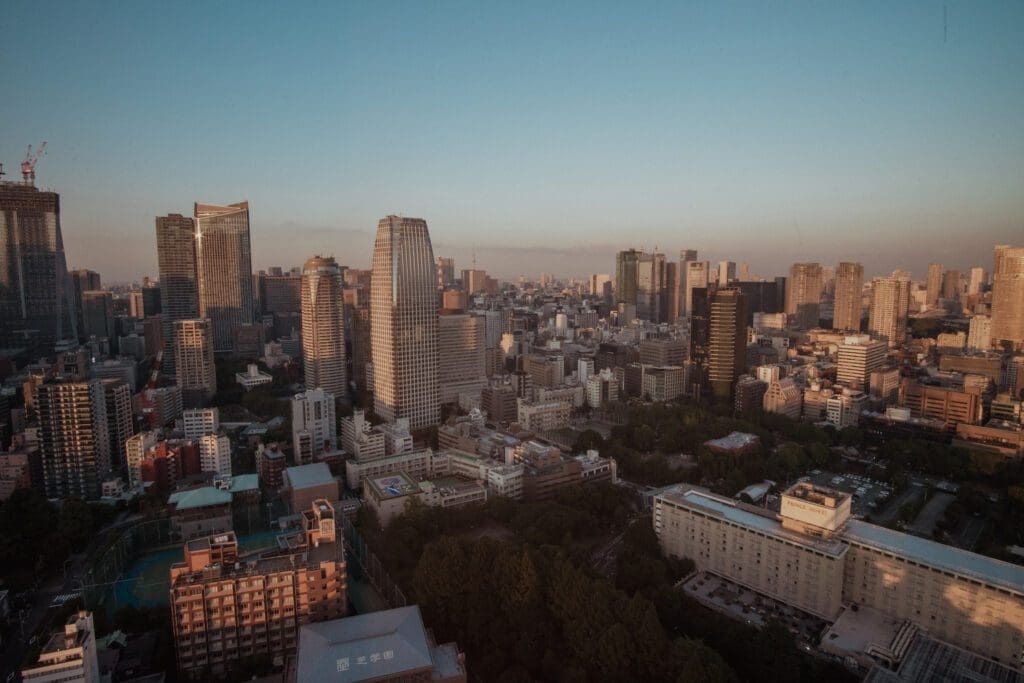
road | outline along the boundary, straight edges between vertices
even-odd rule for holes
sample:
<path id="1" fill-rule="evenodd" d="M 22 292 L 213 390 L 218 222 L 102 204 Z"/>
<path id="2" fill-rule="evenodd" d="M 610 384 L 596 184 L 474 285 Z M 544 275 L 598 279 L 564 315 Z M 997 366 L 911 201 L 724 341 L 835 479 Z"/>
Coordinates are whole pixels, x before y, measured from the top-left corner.
<path id="1" fill-rule="evenodd" d="M 891 500 L 884 510 L 879 513 L 873 520 L 875 524 L 884 525 L 893 521 L 898 517 L 900 509 L 905 505 L 914 501 L 926 495 L 927 490 L 923 482 L 912 480 L 911 485 L 904 491 Z"/>
<path id="2" fill-rule="evenodd" d="M 66 573 L 51 577 L 36 589 L 32 607 L 28 609 L 22 617 L 12 614 L 12 621 L 18 622 L 18 632 L 12 630 L 10 639 L 4 643 L 0 653 L 0 680 L 6 681 L 7 675 L 13 671 L 19 671 L 23 664 L 23 659 L 29 647 L 28 642 L 39 628 L 43 625 L 55 597 L 60 594 L 77 592 L 81 587 L 85 561 L 110 532 L 136 523 L 142 519 L 141 515 L 123 516 L 97 533 L 84 551 L 69 557 L 66 563 Z"/>

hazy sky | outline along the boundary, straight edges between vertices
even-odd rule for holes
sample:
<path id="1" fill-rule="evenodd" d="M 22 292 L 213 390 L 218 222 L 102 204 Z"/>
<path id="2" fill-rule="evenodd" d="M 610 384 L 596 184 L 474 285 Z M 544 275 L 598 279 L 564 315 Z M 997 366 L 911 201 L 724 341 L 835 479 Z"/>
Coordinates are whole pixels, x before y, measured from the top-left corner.
<path id="1" fill-rule="evenodd" d="M 436 252 L 466 267 L 475 244 L 478 266 L 504 277 L 548 271 L 566 275 L 613 271 L 614 251 L 624 247 L 697 248 L 701 258 L 747 261 L 754 272 L 772 276 L 796 260 L 862 260 L 870 276 L 903 264 L 919 275 L 929 259 L 960 268 L 990 263 L 993 243 L 1024 242 L 1024 2 L 704 2 L 688 4 L 323 2 L 49 2 L 6 0 L 0 19 L 0 158 L 14 177 L 26 144 L 49 140 L 48 154 L 38 163 L 39 184 L 61 192 L 68 265 L 98 269 L 107 281 L 155 273 L 154 215 L 192 210 L 192 202 L 251 202 L 254 267 L 299 264 L 314 252 L 332 253 L 345 265 L 367 267 L 377 220 L 390 212 L 423 217 L 429 222 Z"/>

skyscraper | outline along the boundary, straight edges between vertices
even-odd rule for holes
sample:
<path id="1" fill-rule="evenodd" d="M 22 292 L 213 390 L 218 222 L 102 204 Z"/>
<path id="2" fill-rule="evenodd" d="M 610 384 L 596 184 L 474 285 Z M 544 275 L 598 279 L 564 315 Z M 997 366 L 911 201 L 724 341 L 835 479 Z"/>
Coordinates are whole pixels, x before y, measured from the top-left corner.
<path id="1" fill-rule="evenodd" d="M 970 295 L 980 294 L 983 286 L 987 281 L 987 274 L 984 268 L 980 266 L 975 266 L 970 269 L 967 292 Z"/>
<path id="2" fill-rule="evenodd" d="M 199 316 L 208 319 L 212 326 L 215 352 L 231 351 L 233 347 L 233 333 L 236 326 L 253 324 L 254 304 L 248 202 L 243 202 L 226 206 L 220 206 L 196 203 L 194 210 L 196 233 L 196 272 L 199 300 Z"/>
<path id="3" fill-rule="evenodd" d="M 936 263 L 930 263 L 928 266 L 926 284 L 926 303 L 930 308 L 936 305 L 941 294 L 943 271 L 942 264 Z"/>
<path id="4" fill-rule="evenodd" d="M 686 316 L 692 315 L 693 305 L 694 290 L 708 287 L 710 265 L 708 261 L 688 261 L 684 263 L 685 269 L 683 276 L 683 283 L 684 291 L 682 297 L 682 303 L 684 307 L 682 314 Z"/>
<path id="5" fill-rule="evenodd" d="M 616 262 L 615 298 L 616 303 L 637 304 L 638 271 L 640 258 L 643 253 L 633 249 L 618 252 Z"/>
<path id="6" fill-rule="evenodd" d="M 664 316 L 664 321 L 670 323 L 674 323 L 678 320 L 681 303 L 680 299 L 681 295 L 680 268 L 680 263 L 673 261 L 667 261 L 665 267 L 665 283 L 667 306 Z"/>
<path id="7" fill-rule="evenodd" d="M 820 300 L 822 289 L 822 269 L 818 263 L 794 263 L 790 270 L 790 275 L 786 285 L 786 306 L 785 311 L 797 328 L 810 329 L 818 326 L 820 315 Z"/>
<path id="8" fill-rule="evenodd" d="M 653 322 L 665 322 L 664 313 L 667 309 L 666 264 L 665 255 L 656 251 L 650 254 L 640 254 L 637 261 L 636 303 L 637 307 L 637 318 Z"/>
<path id="9" fill-rule="evenodd" d="M 176 381 L 181 390 L 183 404 L 187 407 L 202 407 L 216 392 L 217 388 L 214 356 L 212 326 L 206 318 L 174 321 L 175 355 L 177 370 Z"/>
<path id="10" fill-rule="evenodd" d="M 960 297 L 960 288 L 961 274 L 959 270 L 947 270 L 943 272 L 942 293 L 942 298 L 950 300 L 954 300 L 958 301 Z"/>
<path id="11" fill-rule="evenodd" d="M 861 295 L 863 287 L 863 267 L 861 263 L 841 262 L 836 269 L 833 326 L 836 330 L 859 330 L 861 319 Z"/>
<path id="12" fill-rule="evenodd" d="M 162 312 L 163 343 L 165 351 L 161 371 L 168 376 L 175 376 L 175 354 L 174 321 L 195 319 L 199 313 L 196 267 L 195 225 L 193 219 L 179 214 L 170 214 L 155 218 L 160 291 Z"/>
<path id="13" fill-rule="evenodd" d="M 83 318 L 83 293 L 89 291 L 98 291 L 102 290 L 102 285 L 100 273 L 86 269 L 79 269 L 69 272 L 72 287 L 76 313 L 77 330 L 80 338 L 85 338 Z"/>
<path id="14" fill-rule="evenodd" d="M 717 289 L 711 298 L 708 343 L 707 368 L 708 381 L 714 396 L 724 398 L 731 396 L 734 384 L 745 367 L 746 355 L 746 300 L 741 291 L 735 288 Z"/>
<path id="15" fill-rule="evenodd" d="M 455 276 L 454 259 L 450 257 L 439 257 L 437 259 L 437 285 L 438 289 L 444 289 L 451 286 L 455 283 Z"/>
<path id="16" fill-rule="evenodd" d="M 994 260 L 992 299 L 992 339 L 994 343 L 1008 341 L 1019 347 L 1024 343 L 1024 247 L 1017 247 L 1006 245 L 1000 245 L 995 247 Z"/>
<path id="17" fill-rule="evenodd" d="M 43 192 L 27 183 L 0 182 L 0 345 L 23 346 L 28 342 L 50 344 L 61 339 L 78 337 L 73 288 L 69 280 L 61 230 L 59 196 L 53 192 Z"/>
<path id="18" fill-rule="evenodd" d="M 438 319 L 436 305 L 436 277 L 434 256 L 427 226 L 425 220 L 391 215 L 379 221 L 373 256 L 370 298 L 372 356 L 374 379 L 374 403 L 377 416 L 389 421 L 407 417 L 411 428 L 429 427 L 439 422 L 438 354 Z"/>
<path id="19" fill-rule="evenodd" d="M 79 497 L 86 499 L 96 499 L 100 497 L 102 483 L 110 471 L 110 442 L 104 388 L 101 380 L 96 379 L 85 382 L 51 381 L 37 386 L 35 399 L 46 494 L 49 498 Z"/>
<path id="20" fill-rule="evenodd" d="M 307 390 L 321 388 L 338 398 L 344 398 L 347 394 L 346 357 L 345 353 L 343 284 L 340 269 L 332 257 L 315 256 L 306 261 L 303 269 L 301 292 L 302 322 L 302 342 L 304 361 L 305 385 Z"/>
<path id="21" fill-rule="evenodd" d="M 487 384 L 485 360 L 485 333 L 487 317 L 457 312 L 442 311 L 438 321 L 439 355 L 439 382 L 440 402 L 445 403 L 458 403 L 460 394 L 469 394 L 479 400 L 482 390 Z M 500 326 L 497 330 L 500 338 Z"/>
<path id="22" fill-rule="evenodd" d="M 82 320 L 83 326 L 80 332 L 83 338 L 95 337 L 99 338 L 106 337 L 111 339 L 115 336 L 113 298 L 111 292 L 99 291 L 84 291 L 82 295 Z"/>
<path id="23" fill-rule="evenodd" d="M 723 287 L 736 279 L 736 263 L 728 260 L 719 261 L 718 270 L 718 282 L 720 287 Z"/>
<path id="24" fill-rule="evenodd" d="M 877 278 L 873 280 L 868 330 L 872 337 L 886 341 L 890 347 L 900 346 L 906 339 L 907 318 L 909 309 L 910 289 L 910 279 L 890 277 L 888 278 Z"/>

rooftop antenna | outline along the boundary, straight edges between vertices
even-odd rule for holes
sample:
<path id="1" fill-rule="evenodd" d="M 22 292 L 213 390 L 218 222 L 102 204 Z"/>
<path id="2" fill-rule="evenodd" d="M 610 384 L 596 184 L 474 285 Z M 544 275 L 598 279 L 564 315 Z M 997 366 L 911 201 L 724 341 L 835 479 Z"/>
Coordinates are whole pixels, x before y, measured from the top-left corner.
<path id="1" fill-rule="evenodd" d="M 23 176 L 23 180 L 25 184 L 34 186 L 35 176 L 35 167 L 40 157 L 44 154 L 47 143 L 45 140 L 36 150 L 33 155 L 33 149 L 31 143 L 28 147 L 25 159 L 21 164 L 21 171 Z"/>

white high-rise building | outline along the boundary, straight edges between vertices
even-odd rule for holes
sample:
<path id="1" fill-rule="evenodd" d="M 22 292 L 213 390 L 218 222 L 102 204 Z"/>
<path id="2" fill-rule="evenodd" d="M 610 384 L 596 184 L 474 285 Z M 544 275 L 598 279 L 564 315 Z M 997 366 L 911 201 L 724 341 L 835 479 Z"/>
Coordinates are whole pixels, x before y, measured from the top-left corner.
<path id="1" fill-rule="evenodd" d="M 986 351 L 990 349 L 992 345 L 991 327 L 991 317 L 982 315 L 976 315 L 971 318 L 969 328 L 967 343 L 968 350 L 975 351 Z"/>
<path id="2" fill-rule="evenodd" d="M 819 263 L 794 263 L 790 270 L 790 274 L 785 287 L 785 311 L 798 328 L 811 329 L 818 326 L 820 314 L 820 301 L 823 288 L 823 272 Z"/>
<path id="3" fill-rule="evenodd" d="M 981 289 L 988 279 L 988 275 L 983 267 L 979 266 L 973 266 L 969 272 L 968 287 L 967 291 L 968 295 L 975 295 L 981 293 Z"/>
<path id="4" fill-rule="evenodd" d="M 303 270 L 301 289 L 302 342 L 304 363 L 305 385 L 307 390 L 319 388 L 334 396 L 343 397 L 347 395 L 343 285 L 341 271 L 333 258 L 316 256 L 306 261 Z"/>
<path id="5" fill-rule="evenodd" d="M 736 278 L 736 263 L 728 260 L 719 261 L 718 270 L 718 281 L 720 288 L 737 279 Z"/>
<path id="6" fill-rule="evenodd" d="M 384 217 L 379 223 L 373 255 L 370 300 L 375 413 L 387 422 L 406 417 L 414 429 L 436 425 L 440 420 L 438 374 L 438 324 L 434 259 L 427 223 L 422 219 L 393 216 Z"/>
<path id="7" fill-rule="evenodd" d="M 126 440 L 126 459 L 128 474 L 129 486 L 134 488 L 142 485 L 141 466 L 146 452 L 157 445 L 160 440 L 160 433 L 155 430 L 148 430 L 132 436 Z"/>
<path id="8" fill-rule="evenodd" d="M 886 341 L 890 347 L 898 347 L 905 341 L 910 294 L 910 280 L 902 277 L 892 277 L 888 278 L 876 278 L 873 282 L 868 330 L 872 337 Z"/>
<path id="9" fill-rule="evenodd" d="M 681 305 L 682 312 L 686 315 L 690 315 L 692 307 L 692 293 L 695 288 L 707 288 L 709 280 L 710 265 L 708 261 L 702 261 L 690 260 L 684 262 L 685 266 L 683 277 L 685 285 Z"/>
<path id="10" fill-rule="evenodd" d="M 295 463 L 301 465 L 315 462 L 321 454 L 337 450 L 337 429 L 335 415 L 335 397 L 322 389 L 310 389 L 293 397 L 291 402 L 292 406 L 292 432 Z"/>
<path id="11" fill-rule="evenodd" d="M 215 407 L 184 410 L 182 414 L 183 430 L 185 438 L 191 440 L 197 440 L 204 435 L 218 432 L 220 427 L 219 416 L 219 408 Z"/>
<path id="12" fill-rule="evenodd" d="M 212 472 L 218 477 L 230 477 L 232 473 L 230 441 L 226 435 L 220 434 L 206 434 L 199 439 L 200 465 L 203 472 Z"/>

